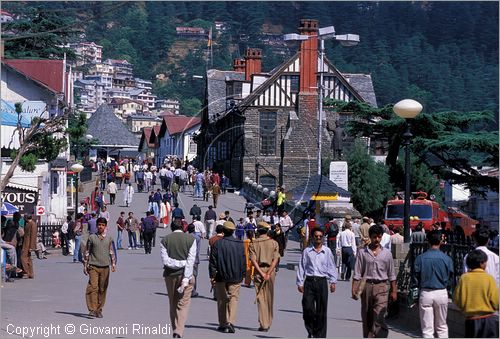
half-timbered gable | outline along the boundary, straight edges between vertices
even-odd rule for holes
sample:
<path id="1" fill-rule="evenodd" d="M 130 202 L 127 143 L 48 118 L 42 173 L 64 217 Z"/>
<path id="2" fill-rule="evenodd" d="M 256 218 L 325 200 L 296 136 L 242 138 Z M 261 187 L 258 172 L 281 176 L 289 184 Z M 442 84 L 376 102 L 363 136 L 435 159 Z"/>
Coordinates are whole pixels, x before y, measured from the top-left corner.
<path id="1" fill-rule="evenodd" d="M 311 41 L 303 42 L 298 52 L 282 64 L 267 73 L 262 72 L 261 50 L 253 48 L 246 49 L 245 58 L 233 60 L 234 71 L 207 70 L 207 93 L 200 134 L 197 138 L 198 148 L 198 165 L 202 168 L 212 168 L 229 176 L 232 183 L 237 186 L 247 177 L 264 186 L 269 187 L 280 184 L 290 187 L 317 172 L 318 128 L 318 90 L 321 84 L 323 88 L 324 97 L 346 101 L 356 100 L 366 102 L 373 106 L 377 105 L 370 74 L 342 74 L 326 57 L 322 65 L 317 50 L 317 43 L 314 39 L 318 25 L 317 20 L 301 20 L 300 33 L 312 36 Z M 331 138 L 327 126 L 339 121 L 345 121 L 348 115 L 336 112 L 325 112 L 325 122 L 321 132 L 324 137 L 322 157 L 329 157 Z M 323 73 L 323 84 L 319 83 Z"/>

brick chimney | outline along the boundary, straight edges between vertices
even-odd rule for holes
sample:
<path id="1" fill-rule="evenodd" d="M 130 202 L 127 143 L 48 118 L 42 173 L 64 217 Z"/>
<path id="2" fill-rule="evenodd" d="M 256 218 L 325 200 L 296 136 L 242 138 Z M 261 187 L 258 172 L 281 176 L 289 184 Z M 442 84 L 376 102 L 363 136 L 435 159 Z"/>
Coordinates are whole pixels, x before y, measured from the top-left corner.
<path id="1" fill-rule="evenodd" d="M 262 51 L 261 49 L 253 48 L 247 48 L 245 58 L 245 80 L 250 82 L 252 74 L 256 74 L 261 73 L 262 59 Z"/>
<path id="2" fill-rule="evenodd" d="M 245 73 L 246 69 L 246 63 L 245 59 L 239 58 L 233 60 L 233 70 L 236 72 Z"/>
<path id="3" fill-rule="evenodd" d="M 301 19 L 299 29 L 299 33 L 302 35 L 307 35 L 312 36 L 307 40 L 302 41 L 300 47 L 300 92 L 317 92 L 317 78 L 318 56 L 318 41 L 317 37 L 319 28 L 318 20 L 308 19 Z"/>
<path id="4" fill-rule="evenodd" d="M 303 135 L 308 135 L 308 138 L 303 142 L 303 146 L 314 159 L 317 152 L 317 126 L 318 122 L 317 118 L 318 110 L 317 68 L 318 62 L 318 41 L 317 36 L 319 28 L 317 20 L 305 19 L 301 19 L 300 24 L 299 31 L 301 35 L 309 35 L 310 38 L 301 42 L 300 49 L 300 78 L 297 110 L 298 116 L 301 123 L 299 128 L 304 130 L 296 132 Z M 315 165 L 317 162 L 317 157 L 314 161 Z"/>

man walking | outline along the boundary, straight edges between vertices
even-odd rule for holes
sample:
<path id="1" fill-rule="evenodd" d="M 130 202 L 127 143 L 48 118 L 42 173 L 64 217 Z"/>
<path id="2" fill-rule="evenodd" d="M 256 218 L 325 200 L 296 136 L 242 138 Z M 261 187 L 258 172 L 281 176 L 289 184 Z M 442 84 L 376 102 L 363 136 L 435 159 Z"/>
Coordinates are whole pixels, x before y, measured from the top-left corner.
<path id="1" fill-rule="evenodd" d="M 337 272 L 331 251 L 328 247 L 323 245 L 324 232 L 321 228 L 317 227 L 311 230 L 311 245 L 303 250 L 297 273 L 296 283 L 298 287 L 298 291 L 303 294 L 302 300 L 303 318 L 306 329 L 308 333 L 308 338 L 326 338 L 327 328 L 328 288 L 332 294 L 336 291 Z"/>
<path id="2" fill-rule="evenodd" d="M 123 249 L 122 244 L 123 232 L 125 228 L 125 213 L 126 212 L 122 211 L 120 213 L 119 219 L 118 217 L 116 224 L 117 224 L 117 249 Z"/>
<path id="3" fill-rule="evenodd" d="M 151 254 L 152 242 L 158 223 L 157 219 L 154 217 L 150 211 L 146 211 L 146 218 L 143 219 L 141 226 L 141 228 L 143 235 L 145 254 Z"/>
<path id="4" fill-rule="evenodd" d="M 209 262 L 209 274 L 211 282 L 215 289 L 217 301 L 219 327 L 216 330 L 226 333 L 235 333 L 234 324 L 236 320 L 237 309 L 240 290 L 240 284 L 244 277 L 246 268 L 244 247 L 242 241 L 233 237 L 235 229 L 235 224 L 229 221 L 225 221 L 223 225 L 224 229 L 224 237 L 215 243 L 210 253 Z"/>
<path id="5" fill-rule="evenodd" d="M 109 280 L 109 265 L 114 273 L 116 269 L 116 260 L 113 248 L 113 238 L 106 232 L 107 224 L 106 218 L 97 218 L 97 234 L 91 234 L 84 246 L 84 257 L 83 268 L 84 274 L 90 276 L 86 290 L 86 301 L 90 316 L 94 316 L 98 318 L 103 318 L 102 310 L 106 300 L 106 296 Z"/>
<path id="6" fill-rule="evenodd" d="M 215 181 L 212 187 L 212 190 L 213 204 L 216 209 L 217 207 L 218 199 L 221 193 L 221 189 L 218 183 L 216 182 Z"/>
<path id="7" fill-rule="evenodd" d="M 112 182 L 108 183 L 107 192 L 109 195 L 110 206 L 111 204 L 112 206 L 115 202 L 116 195 L 118 190 L 116 183 L 114 181 L 110 181 Z"/>
<path id="8" fill-rule="evenodd" d="M 476 249 L 483 251 L 487 255 L 488 259 L 486 265 L 485 272 L 491 275 L 495 279 L 497 286 L 500 284 L 499 267 L 499 256 L 493 252 L 489 250 L 487 246 L 489 241 L 489 232 L 487 228 L 481 227 L 476 227 L 476 231 L 475 231 L 473 236 L 476 244 L 477 245 Z M 470 271 L 466 261 L 467 255 L 464 259 L 464 273 Z"/>
<path id="9" fill-rule="evenodd" d="M 173 338 L 182 338 L 191 300 L 191 296 L 194 281 L 193 276 L 193 267 L 197 249 L 194 237 L 183 232 L 180 224 L 172 223 L 171 226 L 172 233 L 164 237 L 161 243 L 161 255 L 164 267 L 164 271 L 163 275 L 169 300 L 170 320 L 173 330 Z"/>
<path id="10" fill-rule="evenodd" d="M 216 212 L 213 209 L 213 207 L 214 206 L 210 205 L 205 213 L 204 217 L 204 221 L 206 226 L 206 230 L 208 235 L 208 238 L 211 238 L 214 234 L 215 225 L 215 221 L 217 218 Z"/>
<path id="11" fill-rule="evenodd" d="M 384 231 L 380 225 L 374 225 L 369 228 L 368 234 L 370 243 L 366 246 L 358 251 L 356 259 L 352 288 L 352 297 L 357 301 L 359 293 L 361 296 L 361 314 L 363 326 L 363 337 L 388 337 L 388 329 L 385 319 L 385 313 L 387 309 L 388 299 L 388 291 L 387 284 L 390 280 L 391 288 L 391 299 L 396 302 L 397 296 L 396 275 L 395 275 L 393 258 L 391 251 L 379 245 Z M 360 280 L 365 282 L 364 289 Z"/>
<path id="12" fill-rule="evenodd" d="M 427 234 L 427 238 L 430 248 L 416 258 L 414 265 L 413 287 L 418 287 L 420 292 L 419 305 L 420 324 L 423 338 L 434 338 L 435 331 L 438 338 L 448 338 L 448 327 L 446 322 L 448 309 L 448 297 L 447 288 L 453 273 L 453 263 L 450 257 L 442 252 L 440 248 L 442 240 L 440 231 L 433 230 Z"/>
<path id="13" fill-rule="evenodd" d="M 256 299 L 258 310 L 258 318 L 260 326 L 258 330 L 263 332 L 267 332 L 271 326 L 273 318 L 274 290 L 275 276 L 275 270 L 280 258 L 279 248 L 278 243 L 267 235 L 271 227 L 267 222 L 259 222 L 257 231 L 259 235 L 257 239 L 250 243 L 249 248 L 249 254 L 250 260 L 255 268 L 254 283 L 256 294 Z"/>
<path id="14" fill-rule="evenodd" d="M 132 203 L 134 192 L 135 194 L 134 189 L 131 183 L 130 182 L 126 188 L 125 187 L 124 194 L 124 203 L 126 207 L 130 207 L 128 206 Z"/>
<path id="15" fill-rule="evenodd" d="M 342 268 L 341 279 L 343 280 L 350 281 L 352 267 L 353 269 L 357 248 L 355 238 L 355 236 L 351 229 L 352 227 L 350 221 L 344 221 L 344 230 L 339 234 L 338 239 L 338 247 L 341 251 L 342 263 Z"/>

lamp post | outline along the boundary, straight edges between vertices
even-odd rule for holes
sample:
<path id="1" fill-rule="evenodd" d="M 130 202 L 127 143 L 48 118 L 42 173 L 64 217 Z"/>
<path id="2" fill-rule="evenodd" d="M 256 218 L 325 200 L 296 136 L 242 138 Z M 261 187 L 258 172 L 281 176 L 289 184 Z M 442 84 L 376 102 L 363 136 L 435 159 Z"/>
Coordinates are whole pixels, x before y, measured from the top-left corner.
<path id="1" fill-rule="evenodd" d="M 311 37 L 317 37 L 320 43 L 319 53 L 320 51 L 320 68 L 321 66 L 319 88 L 318 117 L 318 175 L 321 175 L 322 161 L 321 157 L 322 151 L 322 146 L 323 112 L 323 106 L 324 88 L 323 84 L 324 64 L 324 41 L 328 39 L 334 39 L 340 42 L 344 46 L 354 46 L 358 44 L 360 40 L 358 34 L 350 34 L 336 35 L 334 26 L 327 26 L 329 27 L 319 28 L 318 35 L 302 35 L 294 33 L 284 35 L 284 41 L 300 41 L 307 40 Z"/>
<path id="2" fill-rule="evenodd" d="M 80 172 L 84 169 L 84 168 L 85 167 L 78 163 L 74 163 L 70 168 L 71 171 L 77 174 L 76 177 L 76 181 L 75 188 L 76 186 L 75 193 L 75 201 L 76 199 L 75 206 L 75 216 L 77 211 L 79 202 L 78 199 L 78 189 Z"/>
<path id="3" fill-rule="evenodd" d="M 406 132 L 403 134 L 405 151 L 405 185 L 404 208 L 404 243 L 410 243 L 410 197 L 411 193 L 410 186 L 411 175 L 410 160 L 410 147 L 412 135 L 411 132 L 411 120 L 415 118 L 422 110 L 422 105 L 417 101 L 410 99 L 405 99 L 395 104 L 393 108 L 395 114 L 404 119 L 406 123 Z"/>

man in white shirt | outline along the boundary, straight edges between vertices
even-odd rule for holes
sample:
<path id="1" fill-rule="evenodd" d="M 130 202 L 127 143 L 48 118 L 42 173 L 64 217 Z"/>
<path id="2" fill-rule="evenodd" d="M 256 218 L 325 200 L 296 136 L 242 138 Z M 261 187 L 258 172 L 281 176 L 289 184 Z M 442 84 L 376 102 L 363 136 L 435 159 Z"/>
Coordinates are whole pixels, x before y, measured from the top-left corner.
<path id="1" fill-rule="evenodd" d="M 286 233 L 287 233 L 289 229 L 293 226 L 293 222 L 288 214 L 288 212 L 287 211 L 283 211 L 282 215 L 279 220 L 280 225 L 283 232 Z"/>
<path id="2" fill-rule="evenodd" d="M 201 220 L 201 216 L 197 215 L 193 217 L 195 218 L 194 219 L 193 224 L 195 227 L 194 233 L 200 236 L 202 240 L 206 235 L 206 230 L 205 226 Z"/>
<path id="3" fill-rule="evenodd" d="M 349 281 L 351 277 L 351 272 L 353 268 L 357 250 L 356 242 L 354 233 L 352 231 L 352 226 L 350 221 L 345 221 L 343 225 L 344 230 L 337 235 L 337 249 L 340 249 L 342 257 L 342 268 L 341 279 L 344 280 Z"/>
<path id="4" fill-rule="evenodd" d="M 500 282 L 499 275 L 499 256 L 493 252 L 488 249 L 486 245 L 488 244 L 489 238 L 489 231 L 487 228 L 481 227 L 478 225 L 474 234 L 474 239 L 477 245 L 476 249 L 483 251 L 487 255 L 488 259 L 486 265 L 485 272 L 491 275 L 495 280 L 498 286 Z M 464 272 L 470 271 L 469 270 L 466 264 L 466 260 L 467 256 L 465 256 L 464 261 Z"/>

